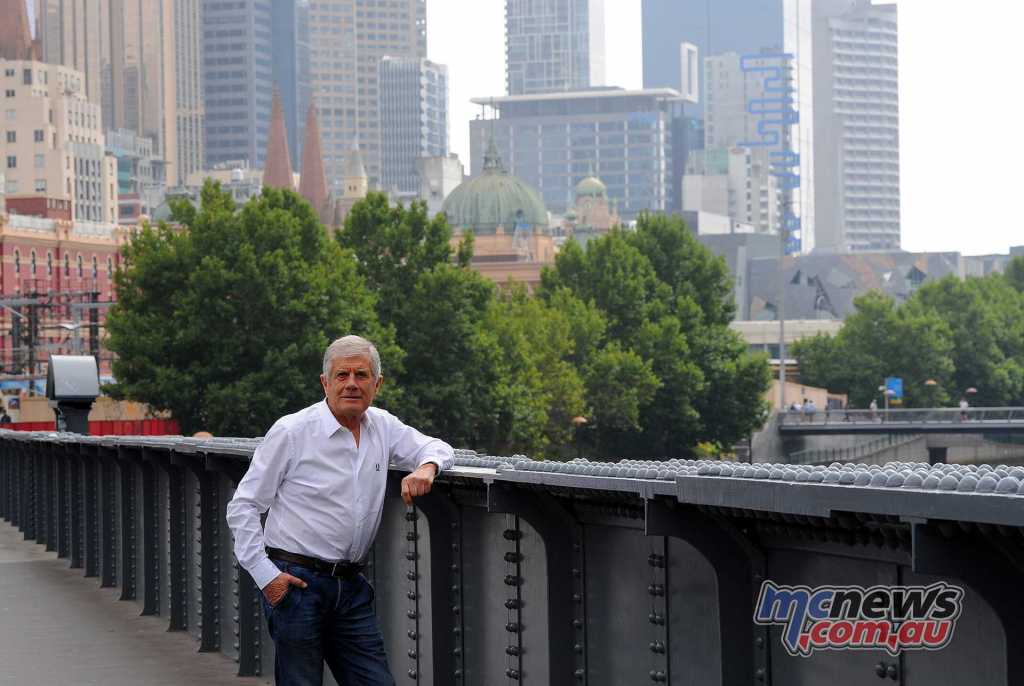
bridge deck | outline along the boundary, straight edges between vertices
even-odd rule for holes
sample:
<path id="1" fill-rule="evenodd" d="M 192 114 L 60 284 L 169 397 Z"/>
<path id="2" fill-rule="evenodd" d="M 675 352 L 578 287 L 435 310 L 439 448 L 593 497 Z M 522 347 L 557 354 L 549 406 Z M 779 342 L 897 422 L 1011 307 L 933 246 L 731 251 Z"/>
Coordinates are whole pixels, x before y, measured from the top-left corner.
<path id="1" fill-rule="evenodd" d="M 119 589 L 100 589 L 96 578 L 83 578 L 81 569 L 68 569 L 68 561 L 44 550 L 44 546 L 24 540 L 23 534 L 5 521 L 0 521 L 0 665 L 0 684 L 62 684 L 116 686 L 221 686 L 251 686 L 271 684 L 272 678 L 237 678 L 237 665 L 220 653 L 197 653 L 195 642 L 184 632 L 168 633 L 166 619 L 140 616 L 137 603 L 118 601 Z"/>

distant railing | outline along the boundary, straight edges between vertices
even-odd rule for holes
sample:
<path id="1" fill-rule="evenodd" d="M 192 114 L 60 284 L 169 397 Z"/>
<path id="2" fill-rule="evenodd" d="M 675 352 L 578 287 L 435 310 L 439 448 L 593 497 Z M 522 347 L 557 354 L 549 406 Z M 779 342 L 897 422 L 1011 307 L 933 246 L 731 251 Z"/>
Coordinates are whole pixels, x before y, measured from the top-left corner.
<path id="1" fill-rule="evenodd" d="M 894 424 L 920 424 L 924 425 L 947 424 L 1001 424 L 1012 423 L 1024 426 L 1024 407 L 960 408 L 887 409 L 826 409 L 813 412 L 799 411 L 779 412 L 780 424 L 788 426 L 813 425 L 835 425 L 852 424 L 859 425 Z"/>

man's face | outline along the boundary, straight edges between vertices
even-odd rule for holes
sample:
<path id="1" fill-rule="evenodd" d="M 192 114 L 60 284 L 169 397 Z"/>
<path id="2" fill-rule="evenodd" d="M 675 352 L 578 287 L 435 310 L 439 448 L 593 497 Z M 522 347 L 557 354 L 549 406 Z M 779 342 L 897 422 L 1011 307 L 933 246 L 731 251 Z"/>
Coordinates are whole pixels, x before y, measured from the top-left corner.
<path id="1" fill-rule="evenodd" d="M 329 378 L 321 375 L 321 381 L 329 407 L 336 417 L 359 420 L 371 405 L 381 384 L 382 377 L 374 380 L 369 356 L 358 356 L 332 359 Z"/>

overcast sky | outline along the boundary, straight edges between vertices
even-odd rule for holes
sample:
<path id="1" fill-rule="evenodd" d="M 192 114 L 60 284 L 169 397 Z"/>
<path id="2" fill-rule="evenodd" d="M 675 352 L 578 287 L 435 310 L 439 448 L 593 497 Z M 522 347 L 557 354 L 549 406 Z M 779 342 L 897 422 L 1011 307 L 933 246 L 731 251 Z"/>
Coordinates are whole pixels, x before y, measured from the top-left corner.
<path id="1" fill-rule="evenodd" d="M 1015 0 L 973 0 L 969 3 L 940 0 L 899 0 L 900 60 L 902 241 L 904 249 L 915 251 L 951 250 L 969 254 L 1006 252 L 1009 245 L 1024 245 L 1024 173 L 1024 143 L 1020 122 L 1024 117 L 1024 94 L 1019 84 L 1023 58 L 1017 48 L 1024 6 Z M 504 0 L 428 0 L 428 57 L 449 67 L 452 152 L 457 152 L 468 170 L 468 123 L 479 111 L 468 101 L 472 97 L 504 94 Z M 607 84 L 633 88 L 642 87 L 640 0 L 606 0 Z"/>

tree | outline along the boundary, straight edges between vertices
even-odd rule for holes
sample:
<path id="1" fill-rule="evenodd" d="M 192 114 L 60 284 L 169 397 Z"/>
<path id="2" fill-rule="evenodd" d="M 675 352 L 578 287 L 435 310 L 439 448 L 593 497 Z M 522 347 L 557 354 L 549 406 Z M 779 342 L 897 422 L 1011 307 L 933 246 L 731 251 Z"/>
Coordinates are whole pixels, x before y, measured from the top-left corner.
<path id="1" fill-rule="evenodd" d="M 1024 294 L 1024 256 L 1017 256 L 1012 259 L 1006 268 L 1005 273 L 1005 277 L 1008 283 L 1019 293 Z"/>
<path id="2" fill-rule="evenodd" d="M 834 338 L 820 335 L 795 343 L 792 351 L 800 362 L 801 378 L 806 384 L 848 394 L 851 406 L 865 408 L 878 396 L 878 387 L 890 376 L 903 378 L 904 397 L 903 404 L 909 407 L 931 406 L 935 402 L 945 402 L 953 374 L 951 333 L 949 327 L 937 314 L 917 304 L 908 303 L 898 309 L 891 298 L 874 291 L 854 299 L 855 313 L 847 318 L 842 329 Z M 926 384 L 930 378 L 939 384 L 933 387 Z"/>
<path id="3" fill-rule="evenodd" d="M 573 419 L 586 413 L 584 382 L 574 362 L 576 339 L 569 316 L 538 299 L 529 297 L 523 287 L 510 285 L 509 291 L 496 301 L 485 323 L 486 329 L 496 334 L 504 353 L 507 400 L 502 432 L 505 451 L 526 452 L 536 456 L 553 457 L 566 453 L 565 447 L 572 444 L 574 427 Z"/>
<path id="4" fill-rule="evenodd" d="M 956 369 L 949 388 L 950 394 L 958 397 L 969 387 L 977 388 L 977 394 L 971 402 L 986 406 L 1015 406 L 1024 403 L 1024 296 L 1013 287 L 1011 274 L 1006 277 L 998 275 L 960 280 L 950 276 L 922 287 L 915 295 L 911 302 L 932 312 L 947 323 L 951 332 L 952 348 L 951 355 Z"/>
<path id="5" fill-rule="evenodd" d="M 741 338 L 727 327 L 733 313 L 733 295 L 726 265 L 694 239 L 679 218 L 641 214 L 634 234 L 616 230 L 582 248 L 570 240 L 556 258 L 555 266 L 542 272 L 541 299 L 570 316 L 572 334 L 590 353 L 576 358 L 586 382 L 588 404 L 599 421 L 595 425 L 598 451 L 608 455 L 677 455 L 687 453 L 699 440 L 729 445 L 762 424 L 765 406 L 763 396 L 770 382 L 766 357 L 749 355 Z M 603 385 L 609 377 L 619 385 L 610 389 Z M 625 373 L 637 375 L 630 382 Z"/>
<path id="6" fill-rule="evenodd" d="M 355 259 L 327 237 L 312 208 L 294 192 L 268 189 L 239 209 L 220 185 L 209 181 L 202 190 L 199 210 L 184 202 L 174 204 L 172 218 L 182 229 L 145 226 L 124 249 L 125 268 L 116 275 L 117 302 L 107 319 L 108 348 L 116 353 L 113 394 L 169 410 L 186 433 L 207 429 L 217 435 L 261 436 L 276 418 L 323 397 L 318 381 L 324 351 L 331 339 L 353 332 L 376 341 L 386 364 L 398 355 L 388 332 L 379 326 L 374 310 L 374 300 L 357 273 Z"/>

